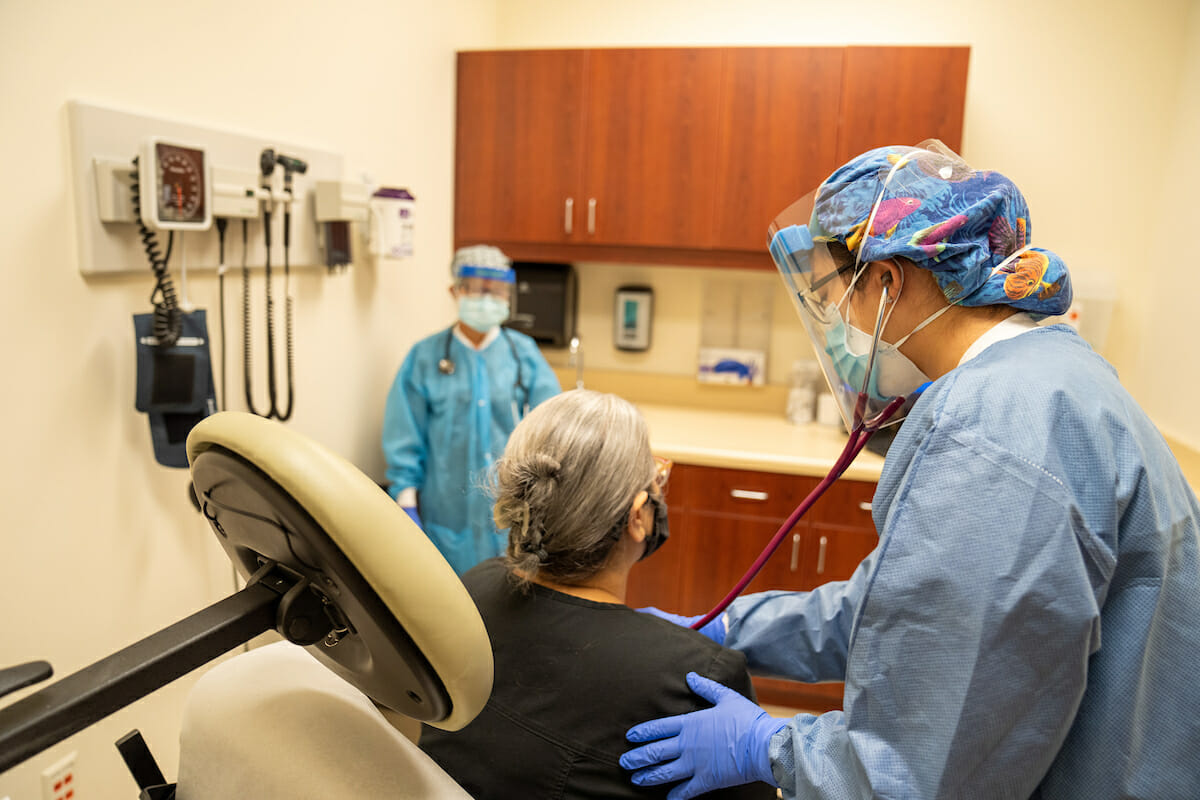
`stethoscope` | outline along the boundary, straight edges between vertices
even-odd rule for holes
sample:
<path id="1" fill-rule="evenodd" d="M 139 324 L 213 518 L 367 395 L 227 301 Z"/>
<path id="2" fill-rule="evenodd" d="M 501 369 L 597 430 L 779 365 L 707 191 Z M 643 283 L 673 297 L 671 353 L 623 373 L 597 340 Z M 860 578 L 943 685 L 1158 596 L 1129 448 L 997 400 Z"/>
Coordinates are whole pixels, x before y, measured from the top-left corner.
<path id="1" fill-rule="evenodd" d="M 827 475 L 796 508 L 774 535 L 748 570 L 723 599 L 710 611 L 689 627 L 698 630 L 722 614 L 761 570 L 767 561 L 778 548 L 786 536 L 815 502 L 847 469 L 874 433 L 880 429 L 905 404 L 907 397 L 894 397 L 875 417 L 865 418 L 868 400 L 865 381 L 863 389 L 859 392 L 853 416 L 853 424 L 847 444 Z M 889 294 L 886 284 L 883 289 L 877 314 L 873 341 L 867 368 L 868 382 L 884 321 L 884 313 Z M 926 388 L 927 384 L 915 390 L 914 396 L 919 394 Z"/>
<path id="2" fill-rule="evenodd" d="M 500 327 L 500 336 L 505 340 L 509 347 L 516 366 L 516 378 L 513 385 L 512 413 L 514 425 L 529 413 L 529 391 L 523 384 L 523 368 L 514 343 L 505 328 Z M 438 369 L 441 374 L 449 376 L 454 374 L 456 370 L 456 365 L 450 355 L 451 344 L 455 326 L 451 326 L 447 331 L 442 358 L 437 362 Z M 518 391 L 524 400 L 518 407 Z"/>

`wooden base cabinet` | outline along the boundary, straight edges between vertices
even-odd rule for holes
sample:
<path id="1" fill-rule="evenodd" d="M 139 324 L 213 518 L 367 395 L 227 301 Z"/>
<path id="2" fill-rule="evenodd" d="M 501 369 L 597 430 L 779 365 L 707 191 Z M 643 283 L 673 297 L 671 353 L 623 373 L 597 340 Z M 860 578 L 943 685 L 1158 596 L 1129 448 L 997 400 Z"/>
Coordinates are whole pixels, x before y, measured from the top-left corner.
<path id="1" fill-rule="evenodd" d="M 816 478 L 762 472 L 675 464 L 667 493 L 671 537 L 657 554 L 633 567 L 627 601 L 633 607 L 652 605 L 678 614 L 699 614 L 715 606 L 732 589 L 796 507 L 819 482 Z M 781 545 L 746 589 L 746 593 L 776 589 L 805 591 L 828 581 L 845 580 L 878 542 L 869 509 L 875 483 L 843 480 L 834 484 L 799 523 L 785 533 Z M 841 707 L 842 684 L 810 684 L 755 676 L 755 684 L 760 702 L 822 711 Z"/>

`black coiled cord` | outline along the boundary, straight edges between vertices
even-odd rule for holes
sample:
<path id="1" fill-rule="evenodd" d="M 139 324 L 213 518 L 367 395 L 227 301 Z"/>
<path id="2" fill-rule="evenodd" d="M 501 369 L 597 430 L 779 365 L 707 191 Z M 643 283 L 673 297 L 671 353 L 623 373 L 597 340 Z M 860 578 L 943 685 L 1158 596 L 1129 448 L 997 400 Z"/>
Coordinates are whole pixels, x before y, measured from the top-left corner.
<path id="1" fill-rule="evenodd" d="M 140 200 L 139 158 L 135 156 L 131 183 L 132 203 L 143 246 L 156 279 L 155 287 L 151 295 L 150 300 L 154 308 L 153 332 L 159 346 L 169 347 L 175 344 L 181 332 L 182 315 L 167 267 L 173 245 L 173 232 L 169 234 L 165 255 L 159 256 L 157 235 L 144 224 L 141 213 Z"/>
<path id="2" fill-rule="evenodd" d="M 290 206 L 286 206 L 284 213 L 283 243 L 284 247 L 285 303 L 285 347 L 288 396 L 286 410 L 281 414 L 276 409 L 276 417 L 281 421 L 287 421 L 292 416 L 294 396 L 294 321 L 293 317 L 294 301 L 290 291 L 290 261 L 289 257 L 290 243 L 290 223 L 291 219 Z"/>
<path id="3" fill-rule="evenodd" d="M 245 400 L 248 410 L 255 415 L 265 416 L 256 410 L 252 396 L 251 381 L 252 355 L 250 301 L 250 273 L 247 259 L 248 251 L 248 220 L 242 219 L 242 281 L 243 285 L 242 302 L 243 326 L 243 380 Z"/>

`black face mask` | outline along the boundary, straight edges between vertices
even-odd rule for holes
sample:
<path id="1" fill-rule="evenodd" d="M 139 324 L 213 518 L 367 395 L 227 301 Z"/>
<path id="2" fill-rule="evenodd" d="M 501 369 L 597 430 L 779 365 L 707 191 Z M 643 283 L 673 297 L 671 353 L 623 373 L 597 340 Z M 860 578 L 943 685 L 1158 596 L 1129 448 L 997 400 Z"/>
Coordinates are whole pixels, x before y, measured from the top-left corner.
<path id="1" fill-rule="evenodd" d="M 651 531 L 645 538 L 645 550 L 640 560 L 645 559 L 661 547 L 664 542 L 669 538 L 669 525 L 666 501 L 649 496 L 647 501 L 654 504 L 654 518 Z"/>

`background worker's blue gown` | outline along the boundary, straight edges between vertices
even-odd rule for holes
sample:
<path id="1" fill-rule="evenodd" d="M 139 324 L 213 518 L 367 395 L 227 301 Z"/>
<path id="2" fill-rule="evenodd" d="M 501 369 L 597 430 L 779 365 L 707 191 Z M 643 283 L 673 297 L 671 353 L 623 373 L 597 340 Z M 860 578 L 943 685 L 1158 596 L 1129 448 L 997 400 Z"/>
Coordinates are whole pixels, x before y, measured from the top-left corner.
<path id="1" fill-rule="evenodd" d="M 751 669 L 811 681 L 846 679 L 844 712 L 797 716 L 770 743 L 773 771 L 788 798 L 1200 798 L 1200 583 L 1200 506 L 1158 430 L 1123 389 L 1112 369 L 1066 326 L 1052 326 L 1000 341 L 934 383 L 917 402 L 891 445 L 871 509 L 881 542 L 850 579 L 807 593 L 770 592 L 740 597 L 729 609 L 726 645 L 745 652 Z"/>
<path id="2" fill-rule="evenodd" d="M 561 391 L 556 377 L 532 338 L 512 330 L 503 331 L 479 352 L 450 335 L 450 357 L 456 365 L 453 375 L 440 373 L 438 363 L 446 351 L 447 329 L 419 341 L 406 356 L 387 398 L 381 437 L 392 497 L 408 486 L 418 489 L 419 512 L 426 533 L 460 575 L 480 561 L 503 553 L 506 541 L 492 522 L 492 500 L 483 489 L 490 465 L 502 455 L 508 438 L 523 410 L 525 391 L 514 387 L 518 368 L 506 338 L 510 338 L 520 363 L 530 409 Z"/>

